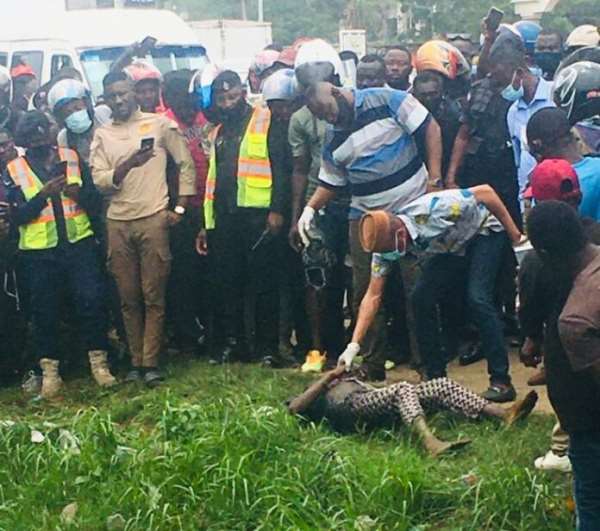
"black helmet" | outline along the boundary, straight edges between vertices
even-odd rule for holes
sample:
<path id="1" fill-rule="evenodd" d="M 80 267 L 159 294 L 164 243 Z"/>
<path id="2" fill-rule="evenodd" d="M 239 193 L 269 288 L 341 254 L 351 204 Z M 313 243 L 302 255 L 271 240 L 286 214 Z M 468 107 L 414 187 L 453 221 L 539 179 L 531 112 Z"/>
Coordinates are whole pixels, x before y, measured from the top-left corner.
<path id="1" fill-rule="evenodd" d="M 585 46 L 587 47 L 580 48 L 565 57 L 561 62 L 558 68 L 558 71 L 572 64 L 583 61 L 590 61 L 596 63 L 600 63 L 600 46 Z"/>
<path id="2" fill-rule="evenodd" d="M 555 103 L 568 114 L 570 123 L 574 124 L 582 120 L 600 114 L 600 64 L 588 61 L 581 61 L 568 66 L 559 71 L 556 76 L 553 89 Z"/>

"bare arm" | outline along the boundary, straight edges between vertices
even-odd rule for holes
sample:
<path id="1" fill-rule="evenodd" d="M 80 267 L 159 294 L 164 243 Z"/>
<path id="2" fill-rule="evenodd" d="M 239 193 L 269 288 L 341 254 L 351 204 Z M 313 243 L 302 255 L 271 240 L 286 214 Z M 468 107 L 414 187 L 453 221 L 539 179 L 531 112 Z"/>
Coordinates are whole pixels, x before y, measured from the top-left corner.
<path id="1" fill-rule="evenodd" d="M 440 185 L 442 174 L 441 168 L 442 162 L 442 139 L 440 127 L 436 120 L 432 118 L 427 126 L 425 137 L 427 162 L 427 166 L 429 174 L 429 182 L 428 187 L 431 189 L 438 189 Z"/>
<path id="2" fill-rule="evenodd" d="M 336 191 L 322 186 L 318 186 L 316 190 L 307 204 L 316 211 L 320 210 L 322 208 L 330 201 L 335 197 Z"/>
<path id="3" fill-rule="evenodd" d="M 455 140 L 451 157 L 446 177 L 446 188 L 457 188 L 456 177 L 458 172 L 462 166 L 466 153 L 470 137 L 469 132 L 469 128 L 467 124 L 463 124 L 459 129 Z"/>
<path id="4" fill-rule="evenodd" d="M 302 210 L 308 182 L 308 174 L 310 170 L 310 158 L 305 156 L 294 157 L 293 162 L 292 187 L 292 208 L 290 232 L 288 237 L 290 245 L 298 252 L 301 248 L 301 243 L 297 227 L 297 222 L 301 214 Z"/>
<path id="5" fill-rule="evenodd" d="M 296 415 L 303 413 L 322 393 L 326 391 L 329 383 L 344 373 L 345 369 L 343 366 L 335 369 L 324 374 L 319 380 L 314 383 L 299 396 L 293 399 L 288 406 L 288 411 L 293 414 Z"/>
<path id="6" fill-rule="evenodd" d="M 384 289 L 386 282 L 386 277 L 374 277 L 372 276 L 367 290 L 361 302 L 357 319 L 352 338 L 352 342 L 360 344 L 373 322 L 381 305 Z"/>
<path id="7" fill-rule="evenodd" d="M 470 188 L 469 189 L 474 195 L 478 202 L 484 204 L 491 213 L 499 220 L 506 230 L 509 237 L 514 243 L 518 243 L 523 236 L 515 224 L 502 201 L 490 185 L 481 185 Z"/>

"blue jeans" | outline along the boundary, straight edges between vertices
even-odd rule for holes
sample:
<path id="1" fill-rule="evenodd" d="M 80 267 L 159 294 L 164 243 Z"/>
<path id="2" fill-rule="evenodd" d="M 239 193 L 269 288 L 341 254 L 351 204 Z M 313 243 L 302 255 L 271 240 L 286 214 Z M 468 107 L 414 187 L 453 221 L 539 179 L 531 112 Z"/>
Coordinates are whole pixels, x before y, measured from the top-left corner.
<path id="1" fill-rule="evenodd" d="M 572 464 L 574 475 L 574 490 L 577 518 L 577 531 L 600 531 L 600 431 L 592 432 L 588 431 L 580 432 L 569 432 L 570 437 L 569 456 Z"/>
<path id="2" fill-rule="evenodd" d="M 508 355 L 503 332 L 503 326 L 498 309 L 495 303 L 495 291 L 499 272 L 504 262 L 504 254 L 509 241 L 505 232 L 492 232 L 488 235 L 479 235 L 470 242 L 467 253 L 469 262 L 468 269 L 467 300 L 468 309 L 472 320 L 479 330 L 483 351 L 487 359 L 490 381 L 494 384 L 510 384 L 509 365 Z"/>
<path id="3" fill-rule="evenodd" d="M 101 271 L 97 244 L 92 237 L 73 244 L 67 244 L 62 248 L 48 252 L 44 251 L 44 258 L 35 254 L 39 251 L 24 251 L 21 256 L 24 263 L 29 288 L 34 340 L 37 358 L 61 359 L 58 343 L 60 322 L 65 316 L 61 314 L 61 292 L 66 286 L 70 295 L 68 308 L 63 308 L 73 314 L 82 345 L 86 351 L 107 350 L 107 318 L 105 300 L 106 295 L 105 278 Z"/>

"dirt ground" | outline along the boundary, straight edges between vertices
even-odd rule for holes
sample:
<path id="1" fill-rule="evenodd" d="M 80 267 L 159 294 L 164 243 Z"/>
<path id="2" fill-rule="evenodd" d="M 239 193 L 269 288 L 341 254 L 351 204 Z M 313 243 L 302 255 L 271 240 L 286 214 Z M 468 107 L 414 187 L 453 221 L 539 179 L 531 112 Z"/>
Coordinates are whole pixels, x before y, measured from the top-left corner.
<path id="1" fill-rule="evenodd" d="M 511 376 L 519 398 L 533 388 L 538 392 L 539 400 L 536 408 L 536 412 L 553 413 L 547 394 L 546 386 L 529 387 L 527 384 L 527 379 L 536 372 L 536 369 L 527 368 L 520 363 L 516 350 L 513 350 L 510 355 Z M 459 365 L 456 359 L 449 365 L 448 376 L 456 381 L 478 393 L 485 391 L 489 385 L 486 361 L 483 360 L 469 366 L 463 367 Z M 419 381 L 418 373 L 410 369 L 405 365 L 393 369 L 387 373 L 389 382 L 402 380 L 414 382 Z"/>

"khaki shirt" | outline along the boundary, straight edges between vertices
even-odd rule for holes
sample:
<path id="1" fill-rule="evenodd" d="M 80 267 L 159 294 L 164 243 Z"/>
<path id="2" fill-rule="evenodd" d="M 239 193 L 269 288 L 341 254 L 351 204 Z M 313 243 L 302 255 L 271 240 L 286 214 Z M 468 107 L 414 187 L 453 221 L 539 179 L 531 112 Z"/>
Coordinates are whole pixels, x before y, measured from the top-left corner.
<path id="1" fill-rule="evenodd" d="M 102 126 L 96 130 L 92 144 L 90 161 L 94 183 L 102 193 L 111 196 L 107 215 L 109 219 L 120 221 L 134 220 L 150 216 L 168 208 L 168 191 L 166 174 L 167 154 L 171 156 L 179 167 L 179 196 L 193 196 L 196 191 L 196 178 L 194 164 L 184 139 L 175 122 L 161 115 L 145 113 L 136 110 L 127 122 L 115 122 Z M 141 140 L 145 138 L 154 138 L 154 157 L 141 167 L 132 169 L 118 187 L 113 184 L 114 170 L 140 149 Z"/>

